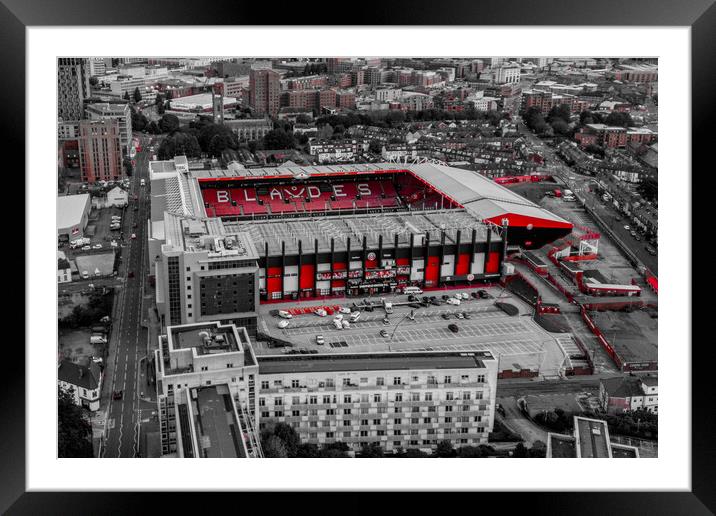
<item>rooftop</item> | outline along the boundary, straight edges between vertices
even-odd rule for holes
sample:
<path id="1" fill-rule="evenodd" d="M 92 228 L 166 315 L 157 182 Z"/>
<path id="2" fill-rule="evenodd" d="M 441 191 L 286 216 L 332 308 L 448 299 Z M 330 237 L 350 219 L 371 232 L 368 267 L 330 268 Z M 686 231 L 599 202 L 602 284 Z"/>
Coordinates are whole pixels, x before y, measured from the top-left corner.
<path id="1" fill-rule="evenodd" d="M 606 422 L 602 420 L 597 420 L 580 417 L 575 417 L 575 436 L 577 443 L 577 456 L 581 458 L 606 458 L 611 457 L 610 445 L 608 429 Z"/>
<path id="2" fill-rule="evenodd" d="M 197 439 L 201 458 L 241 458 L 246 457 L 246 451 L 241 440 L 241 429 L 235 413 L 233 402 L 228 386 L 221 385 L 191 389 L 191 397 L 195 415 Z"/>
<path id="3" fill-rule="evenodd" d="M 576 458 L 576 445 L 574 437 L 558 434 L 548 433 L 548 446 L 550 449 L 550 453 L 548 456 L 551 458 Z"/>
<path id="4" fill-rule="evenodd" d="M 91 360 L 89 366 L 82 365 L 64 359 L 58 366 L 58 380 L 63 381 L 75 386 L 91 390 L 98 388 L 101 376 L 101 372 L 99 366 Z"/>
<path id="5" fill-rule="evenodd" d="M 227 229 L 219 218 L 205 218 L 181 216 L 166 212 L 164 219 L 164 237 L 166 245 L 189 252 L 207 252 L 207 258 L 214 259 L 254 259 L 258 257 L 257 251 L 245 230 L 239 228 Z"/>
<path id="6" fill-rule="evenodd" d="M 90 202 L 90 193 L 83 193 L 83 194 L 60 196 L 57 197 L 56 213 L 57 213 L 57 229 L 67 228 L 71 226 L 78 226 L 81 222 L 82 217 Z"/>
<path id="7" fill-rule="evenodd" d="M 194 348 L 200 355 L 235 352 L 242 350 L 240 344 L 233 330 L 234 326 L 221 326 L 217 323 L 214 324 L 199 324 L 169 327 L 168 331 L 171 338 L 171 349 L 176 350 Z"/>
<path id="8" fill-rule="evenodd" d="M 494 359 L 489 352 L 463 353 L 399 353 L 367 353 L 332 355 L 333 354 L 270 356 L 259 357 L 259 374 L 271 374 L 309 372 L 389 370 L 443 369 L 485 368 L 483 361 Z"/>

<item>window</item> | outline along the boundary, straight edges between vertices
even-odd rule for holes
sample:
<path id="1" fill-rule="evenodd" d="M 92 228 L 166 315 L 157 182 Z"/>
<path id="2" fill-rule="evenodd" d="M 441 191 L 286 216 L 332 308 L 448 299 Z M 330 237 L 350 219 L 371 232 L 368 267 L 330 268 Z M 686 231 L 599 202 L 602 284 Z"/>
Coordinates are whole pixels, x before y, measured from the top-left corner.
<path id="1" fill-rule="evenodd" d="M 379 419 L 373 419 L 373 425 L 379 425 L 381 424 L 381 420 Z"/>
<path id="2" fill-rule="evenodd" d="M 335 409 L 326 409 L 326 415 L 335 415 Z"/>
<path id="3" fill-rule="evenodd" d="M 351 395 L 344 395 L 344 399 L 343 402 L 346 403 L 350 403 L 352 402 L 352 398 Z"/>
<path id="4" fill-rule="evenodd" d="M 384 430 L 377 430 L 377 435 L 380 436 L 384 436 L 386 435 L 386 431 Z"/>
<path id="5" fill-rule="evenodd" d="M 401 385 L 401 378 L 399 377 L 394 377 L 393 380 L 393 385 Z"/>
<path id="6" fill-rule="evenodd" d="M 331 401 L 330 396 L 323 396 L 322 400 L 323 404 L 330 404 Z"/>
<path id="7" fill-rule="evenodd" d="M 361 407 L 361 412 L 359 413 L 364 414 L 369 414 L 369 408 L 365 407 L 363 407 L 362 409 Z"/>
<path id="8" fill-rule="evenodd" d="M 368 382 L 368 378 L 366 377 L 361 377 L 360 379 L 360 383 L 363 384 L 367 384 Z"/>
<path id="9" fill-rule="evenodd" d="M 425 395 L 425 401 L 432 401 L 433 399 L 433 394 L 431 392 L 427 392 Z"/>
<path id="10" fill-rule="evenodd" d="M 265 406 L 265 398 L 259 398 L 259 406 Z"/>
<path id="11" fill-rule="evenodd" d="M 318 410 L 316 409 L 310 409 L 309 411 L 309 415 L 312 416 L 317 416 L 318 414 Z"/>
<path id="12" fill-rule="evenodd" d="M 316 421 L 310 421 L 309 423 L 309 427 L 313 428 L 317 428 L 318 424 L 318 422 Z"/>
<path id="13" fill-rule="evenodd" d="M 360 425 L 363 426 L 368 426 L 368 419 L 361 419 L 360 421 Z"/>
<path id="14" fill-rule="evenodd" d="M 412 376 L 411 378 L 411 382 L 415 383 L 419 382 L 419 377 L 417 376 Z"/>
<path id="15" fill-rule="evenodd" d="M 445 423 L 452 423 L 452 417 L 445 417 L 444 420 Z"/>
<path id="16" fill-rule="evenodd" d="M 228 368 L 233 368 L 233 363 L 227 363 L 226 366 Z"/>
<path id="17" fill-rule="evenodd" d="M 483 392 L 481 391 L 477 391 L 476 394 L 476 399 L 478 400 L 482 400 L 483 398 Z"/>
<path id="18" fill-rule="evenodd" d="M 281 397 L 278 397 L 274 398 L 274 405 L 279 406 L 277 405 L 282 405 L 283 399 Z"/>
<path id="19" fill-rule="evenodd" d="M 343 422 L 343 426 L 351 426 L 351 421 L 349 420 L 344 420 Z"/>
<path id="20" fill-rule="evenodd" d="M 484 383 L 485 381 L 485 375 L 478 375 L 477 378 L 477 382 L 480 383 Z"/>
<path id="21" fill-rule="evenodd" d="M 423 419 L 423 423 L 426 424 L 430 424 L 432 422 L 432 418 L 428 417 L 426 417 Z"/>
<path id="22" fill-rule="evenodd" d="M 445 376 L 444 379 L 444 383 L 446 384 L 450 384 L 451 382 L 451 376 Z"/>
<path id="23" fill-rule="evenodd" d="M 461 377 L 461 381 L 464 382 L 468 382 L 469 380 L 469 375 L 462 375 Z"/>
<path id="24" fill-rule="evenodd" d="M 380 377 L 376 378 L 376 385 L 381 386 L 385 385 L 384 384 L 384 379 L 383 377 Z"/>
<path id="25" fill-rule="evenodd" d="M 344 414 L 350 415 L 351 414 L 351 410 L 349 407 L 348 409 L 344 409 Z"/>
<path id="26" fill-rule="evenodd" d="M 291 387 L 294 388 L 299 388 L 300 384 L 300 381 L 296 379 L 295 379 L 291 381 Z"/>
<path id="27" fill-rule="evenodd" d="M 317 396 L 310 396 L 309 399 L 309 404 L 310 404 L 314 405 L 317 404 Z"/>
<path id="28" fill-rule="evenodd" d="M 343 437 L 351 437 L 351 432 L 349 431 L 344 431 L 343 433 Z"/>
<path id="29" fill-rule="evenodd" d="M 415 392 L 411 393 L 411 401 L 420 401 L 420 393 L 418 392 Z"/>
<path id="30" fill-rule="evenodd" d="M 269 387 L 269 382 L 267 381 L 262 381 L 261 384 L 261 388 L 264 389 L 268 389 Z"/>
<path id="31" fill-rule="evenodd" d="M 368 403 L 369 401 L 369 395 L 367 394 L 362 394 L 361 397 L 361 403 Z"/>
<path id="32" fill-rule="evenodd" d="M 348 378 L 343 378 L 342 383 L 343 386 L 349 386 L 351 383 L 350 379 Z"/>
<path id="33" fill-rule="evenodd" d="M 453 408 L 454 407 L 450 405 L 446 405 L 448 406 L 445 406 L 445 412 L 452 412 Z"/>
<path id="34" fill-rule="evenodd" d="M 376 403 L 380 403 L 381 401 L 381 395 L 379 394 L 374 394 L 373 399 L 374 402 Z"/>
<path id="35" fill-rule="evenodd" d="M 266 411 L 262 411 L 261 413 L 261 417 L 264 418 L 269 418 L 270 416 L 270 412 Z"/>
<path id="36" fill-rule="evenodd" d="M 403 401 L 403 397 L 402 393 L 398 393 L 396 394 L 395 395 L 395 402 L 401 402 Z"/>
<path id="37" fill-rule="evenodd" d="M 411 424 L 419 424 L 419 418 L 411 418 Z M 416 431 L 417 433 L 417 430 Z"/>
<path id="38" fill-rule="evenodd" d="M 326 438 L 330 438 L 328 439 L 334 438 L 334 432 L 330 431 L 328 432 L 326 432 Z"/>
<path id="39" fill-rule="evenodd" d="M 293 396 L 292 399 L 292 404 L 300 404 L 300 397 L 298 396 Z"/>
<path id="40" fill-rule="evenodd" d="M 448 401 L 454 400 L 453 399 L 453 393 L 451 392 L 446 392 L 446 397 L 444 398 Z"/>
<path id="41" fill-rule="evenodd" d="M 398 425 L 402 424 L 401 421 L 402 421 L 401 418 L 398 418 L 394 419 L 394 424 Z"/>
<path id="42" fill-rule="evenodd" d="M 378 412 L 380 414 L 386 413 L 387 411 L 387 407 L 378 407 L 377 413 Z"/>
<path id="43" fill-rule="evenodd" d="M 366 430 L 361 430 L 360 433 L 360 437 L 367 437 L 368 435 L 368 431 Z"/>
<path id="44" fill-rule="evenodd" d="M 469 400 L 471 399 L 470 392 L 466 391 L 467 392 L 463 392 L 462 400 Z"/>
<path id="45" fill-rule="evenodd" d="M 300 415 L 300 411 L 298 410 L 293 410 L 292 412 L 292 416 L 295 417 L 299 417 Z"/>
<path id="46" fill-rule="evenodd" d="M 273 385 L 274 383 L 274 387 L 282 387 L 282 380 L 274 380 Z"/>
<path id="47" fill-rule="evenodd" d="M 284 414 L 283 411 L 275 411 L 275 417 L 283 417 Z"/>
<path id="48" fill-rule="evenodd" d="M 436 377 L 431 375 L 429 377 L 428 375 L 427 382 L 429 384 L 437 384 Z"/>
<path id="49" fill-rule="evenodd" d="M 420 408 L 416 406 L 414 407 L 412 407 L 412 412 L 416 413 L 420 411 Z"/>

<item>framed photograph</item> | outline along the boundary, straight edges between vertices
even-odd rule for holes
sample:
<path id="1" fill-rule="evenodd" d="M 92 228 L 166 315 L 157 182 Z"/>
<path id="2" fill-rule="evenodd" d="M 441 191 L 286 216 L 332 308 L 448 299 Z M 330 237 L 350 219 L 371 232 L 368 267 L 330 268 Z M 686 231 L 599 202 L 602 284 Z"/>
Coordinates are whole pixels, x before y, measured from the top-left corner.
<path id="1" fill-rule="evenodd" d="M 564 7 L 553 1 L 484 6 L 447 3 L 359 10 L 349 17 L 314 20 L 300 5 L 266 9 L 220 2 L 207 6 L 160 2 L 119 8 L 108 3 L 39 5 L 4 0 L 0 17 L 5 37 L 7 147 L 24 156 L 26 197 L 26 353 L 8 369 L 8 387 L 0 398 L 3 420 L 0 510 L 12 514 L 142 511 L 148 502 L 116 491 L 339 492 L 352 499 L 371 491 L 458 492 L 543 514 L 712 514 L 716 509 L 713 403 L 696 379 L 708 378 L 709 338 L 692 347 L 692 319 L 710 303 L 692 302 L 692 155 L 706 152 L 712 103 L 715 10 L 710 1 L 636 2 Z M 205 510 L 206 504 L 170 494 L 186 510 Z M 54 229 L 46 207 L 55 205 Z"/>

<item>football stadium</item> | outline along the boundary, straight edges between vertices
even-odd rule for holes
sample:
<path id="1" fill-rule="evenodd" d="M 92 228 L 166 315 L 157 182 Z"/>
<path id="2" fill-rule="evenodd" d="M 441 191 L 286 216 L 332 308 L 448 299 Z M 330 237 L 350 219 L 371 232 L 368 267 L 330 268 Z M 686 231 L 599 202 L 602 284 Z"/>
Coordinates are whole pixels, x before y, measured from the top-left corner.
<path id="1" fill-rule="evenodd" d="M 500 277 L 503 258 L 512 250 L 538 248 L 570 233 L 573 225 L 504 187 L 472 171 L 430 162 L 410 164 L 383 163 L 301 167 L 287 166 L 248 169 L 233 163 L 223 169 L 209 163 L 190 163 L 182 157 L 150 163 L 152 183 L 152 222 L 162 220 L 164 211 L 208 219 L 221 219 L 226 233 L 247 233 L 258 253 L 260 302 L 333 296 L 357 296 L 385 292 L 400 292 L 408 285 L 428 289 L 494 282 Z"/>

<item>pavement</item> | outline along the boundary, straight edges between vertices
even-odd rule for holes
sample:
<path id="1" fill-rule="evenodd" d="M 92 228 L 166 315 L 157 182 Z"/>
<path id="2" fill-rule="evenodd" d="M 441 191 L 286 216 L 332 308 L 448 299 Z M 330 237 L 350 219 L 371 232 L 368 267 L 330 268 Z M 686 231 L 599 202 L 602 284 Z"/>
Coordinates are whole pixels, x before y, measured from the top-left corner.
<path id="1" fill-rule="evenodd" d="M 141 394 L 152 391 L 141 382 L 140 372 L 147 351 L 148 331 L 143 301 L 148 264 L 144 234 L 149 211 L 148 187 L 139 187 L 140 178 L 148 179 L 148 153 L 144 150 L 147 146 L 149 137 L 141 136 L 143 150 L 135 156 L 136 166 L 130 189 L 130 204 L 123 221 L 125 234 L 136 233 L 137 238 L 126 240 L 127 246 L 123 251 L 123 260 L 118 275 L 124 279 L 124 285 L 119 288 L 115 304 L 114 324 L 105 373 L 102 400 L 105 426 L 102 450 L 102 457 L 120 458 L 139 456 L 139 425 L 144 413 L 156 408 L 149 398 L 143 399 Z M 123 390 L 123 399 L 112 400 L 112 392 Z M 134 278 L 127 278 L 127 271 L 134 271 Z M 130 227 L 135 220 L 139 224 L 135 230 Z M 140 196 L 137 202 L 132 199 L 133 194 Z M 133 206 L 138 203 L 139 211 L 134 211 Z"/>

